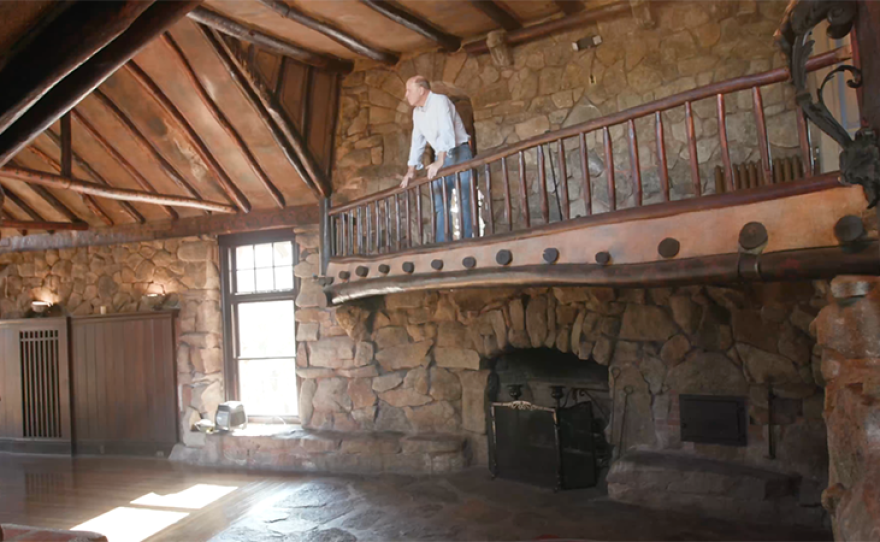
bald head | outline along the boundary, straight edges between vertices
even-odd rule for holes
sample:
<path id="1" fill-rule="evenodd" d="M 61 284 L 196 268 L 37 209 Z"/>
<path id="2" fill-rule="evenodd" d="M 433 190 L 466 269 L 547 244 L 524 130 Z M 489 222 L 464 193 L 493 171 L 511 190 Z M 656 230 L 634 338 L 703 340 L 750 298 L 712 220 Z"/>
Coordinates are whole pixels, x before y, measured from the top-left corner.
<path id="1" fill-rule="evenodd" d="M 424 104 L 430 91 L 430 82 L 423 76 L 417 75 L 408 79 L 406 85 L 406 101 L 413 107 L 425 105 Z"/>

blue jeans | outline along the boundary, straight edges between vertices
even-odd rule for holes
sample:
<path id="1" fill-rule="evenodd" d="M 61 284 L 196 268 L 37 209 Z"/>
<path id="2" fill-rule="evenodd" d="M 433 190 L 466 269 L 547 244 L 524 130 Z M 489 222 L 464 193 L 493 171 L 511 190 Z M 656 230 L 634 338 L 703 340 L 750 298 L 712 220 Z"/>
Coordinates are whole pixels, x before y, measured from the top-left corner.
<path id="1" fill-rule="evenodd" d="M 456 185 L 455 179 L 456 175 L 450 175 L 440 179 L 433 181 L 436 222 L 435 242 L 440 243 L 445 242 L 446 222 L 446 213 L 444 213 L 443 190 L 443 183 L 445 183 L 447 196 L 446 209 L 450 210 L 453 191 Z M 461 206 L 460 215 L 463 222 L 462 237 L 467 238 L 473 237 L 471 211 L 471 173 L 468 169 L 458 174 L 461 180 L 461 192 L 459 200 Z M 449 167 L 471 159 L 472 154 L 469 146 L 465 143 L 451 150 L 446 156 L 443 167 Z M 454 231 L 450 224 L 450 234 Z"/>

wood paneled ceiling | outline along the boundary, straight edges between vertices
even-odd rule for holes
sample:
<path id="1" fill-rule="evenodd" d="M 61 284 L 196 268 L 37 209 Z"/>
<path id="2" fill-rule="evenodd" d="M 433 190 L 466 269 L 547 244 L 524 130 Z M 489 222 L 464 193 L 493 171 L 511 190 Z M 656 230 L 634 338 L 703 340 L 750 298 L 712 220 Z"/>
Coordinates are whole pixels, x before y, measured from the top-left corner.
<path id="1" fill-rule="evenodd" d="M 130 61 L 80 100 L 68 114 L 72 145 L 70 178 L 129 190 L 202 200 L 234 207 L 238 213 L 315 204 L 328 189 L 340 73 L 351 69 L 354 61 L 372 63 L 381 57 L 387 65 L 400 57 L 439 48 L 441 42 L 431 34 L 444 35 L 455 44 L 479 38 L 503 25 L 522 25 L 585 7 L 580 1 L 401 0 L 299 0 L 282 3 L 276 0 L 209 0 L 140 49 Z M 6 194 L 0 220 L 82 223 L 90 228 L 206 216 L 206 210 L 180 205 L 117 200 L 14 180 L 8 173 L 11 167 L 56 175 L 64 174 L 62 148 L 66 131 L 62 117 L 6 163 L 0 182 Z M 8 59 L 27 49 L 53 17 L 65 17 L 67 3 L 28 0 L 0 2 L 0 81 L 11 81 Z M 387 8 L 428 29 L 419 29 L 382 14 Z M 0 229 L 2 237 L 41 230 L 19 226 Z M 225 18 L 222 25 L 203 26 L 198 15 Z M 283 51 L 295 51 L 298 60 L 284 55 Z M 492 15 L 492 10 L 505 12 L 501 18 Z"/>

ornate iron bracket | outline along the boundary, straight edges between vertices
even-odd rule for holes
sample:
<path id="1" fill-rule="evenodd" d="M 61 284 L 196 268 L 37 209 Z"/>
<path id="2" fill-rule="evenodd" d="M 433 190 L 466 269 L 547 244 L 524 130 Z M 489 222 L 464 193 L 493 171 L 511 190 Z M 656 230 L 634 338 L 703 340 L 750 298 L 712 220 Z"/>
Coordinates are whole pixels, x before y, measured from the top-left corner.
<path id="1" fill-rule="evenodd" d="M 842 146 L 839 165 L 843 182 L 847 184 L 857 184 L 863 186 L 869 201 L 869 207 L 874 207 L 880 199 L 880 151 L 877 134 L 870 128 L 861 128 L 853 138 L 831 113 L 824 102 L 823 92 L 826 84 L 838 74 L 850 74 L 851 78 L 846 84 L 851 88 L 859 88 L 862 83 L 861 71 L 855 66 L 843 65 L 830 72 L 819 87 L 816 102 L 808 88 L 806 63 L 812 53 L 814 42 L 810 37 L 813 28 L 823 20 L 829 21 L 828 36 L 838 40 L 851 32 L 858 10 L 858 3 L 854 0 L 793 0 L 786 12 L 782 25 L 776 35 L 777 41 L 788 59 L 793 84 L 796 89 L 796 101 L 807 118 Z"/>

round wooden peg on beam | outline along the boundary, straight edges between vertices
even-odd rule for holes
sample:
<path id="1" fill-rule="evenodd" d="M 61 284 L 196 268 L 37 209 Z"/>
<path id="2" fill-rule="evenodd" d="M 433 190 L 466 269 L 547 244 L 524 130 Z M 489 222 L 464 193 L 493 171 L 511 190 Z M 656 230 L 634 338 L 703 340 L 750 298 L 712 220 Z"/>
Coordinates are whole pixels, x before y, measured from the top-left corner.
<path id="1" fill-rule="evenodd" d="M 834 234 L 840 243 L 844 244 L 856 242 L 866 234 L 865 228 L 861 218 L 854 215 L 846 215 L 837 221 L 834 228 Z"/>
<path id="2" fill-rule="evenodd" d="M 379 274 L 380 273 L 384 275 L 389 273 L 390 271 L 390 266 L 386 264 L 380 264 L 378 267 Z"/>
<path id="3" fill-rule="evenodd" d="M 496 257 L 496 264 L 504 266 L 509 265 L 512 261 L 512 252 L 506 249 L 502 249 L 497 252 Z"/>
<path id="4" fill-rule="evenodd" d="M 546 248 L 543 253 L 543 258 L 545 262 L 550 264 L 554 263 L 558 260 L 559 256 L 559 251 L 555 248 Z"/>
<path id="5" fill-rule="evenodd" d="M 431 266 L 434 270 L 438 271 L 442 270 L 444 265 L 443 261 L 439 259 L 436 259 L 431 261 Z"/>
<path id="6" fill-rule="evenodd" d="M 659 243 L 658 248 L 658 253 L 664 258 L 673 258 L 678 255 L 680 248 L 680 243 L 677 239 L 671 238 L 665 238 Z"/>
<path id="7" fill-rule="evenodd" d="M 411 275 L 414 271 L 414 263 L 412 262 L 404 262 L 402 265 L 402 270 L 406 273 Z"/>
<path id="8" fill-rule="evenodd" d="M 369 268 L 365 266 L 358 266 L 355 271 L 355 273 L 358 277 L 363 278 L 367 277 L 367 276 L 369 272 Z"/>
<path id="9" fill-rule="evenodd" d="M 469 257 L 465 257 L 462 261 L 462 265 L 467 269 L 472 269 L 476 267 L 477 263 L 476 259 L 474 257 L 468 256 Z"/>
<path id="10" fill-rule="evenodd" d="M 741 229 L 739 236 L 739 243 L 741 248 L 748 251 L 758 249 L 767 243 L 769 237 L 765 226 L 759 222 L 750 222 Z"/>
<path id="11" fill-rule="evenodd" d="M 601 265 L 608 265 L 611 261 L 611 256 L 609 252 L 605 251 L 596 254 L 595 258 L 597 263 Z"/>
<path id="12" fill-rule="evenodd" d="M 350 272 L 346 271 L 340 271 L 338 274 L 339 278 L 343 280 L 349 280 L 351 275 L 350 276 Z"/>

